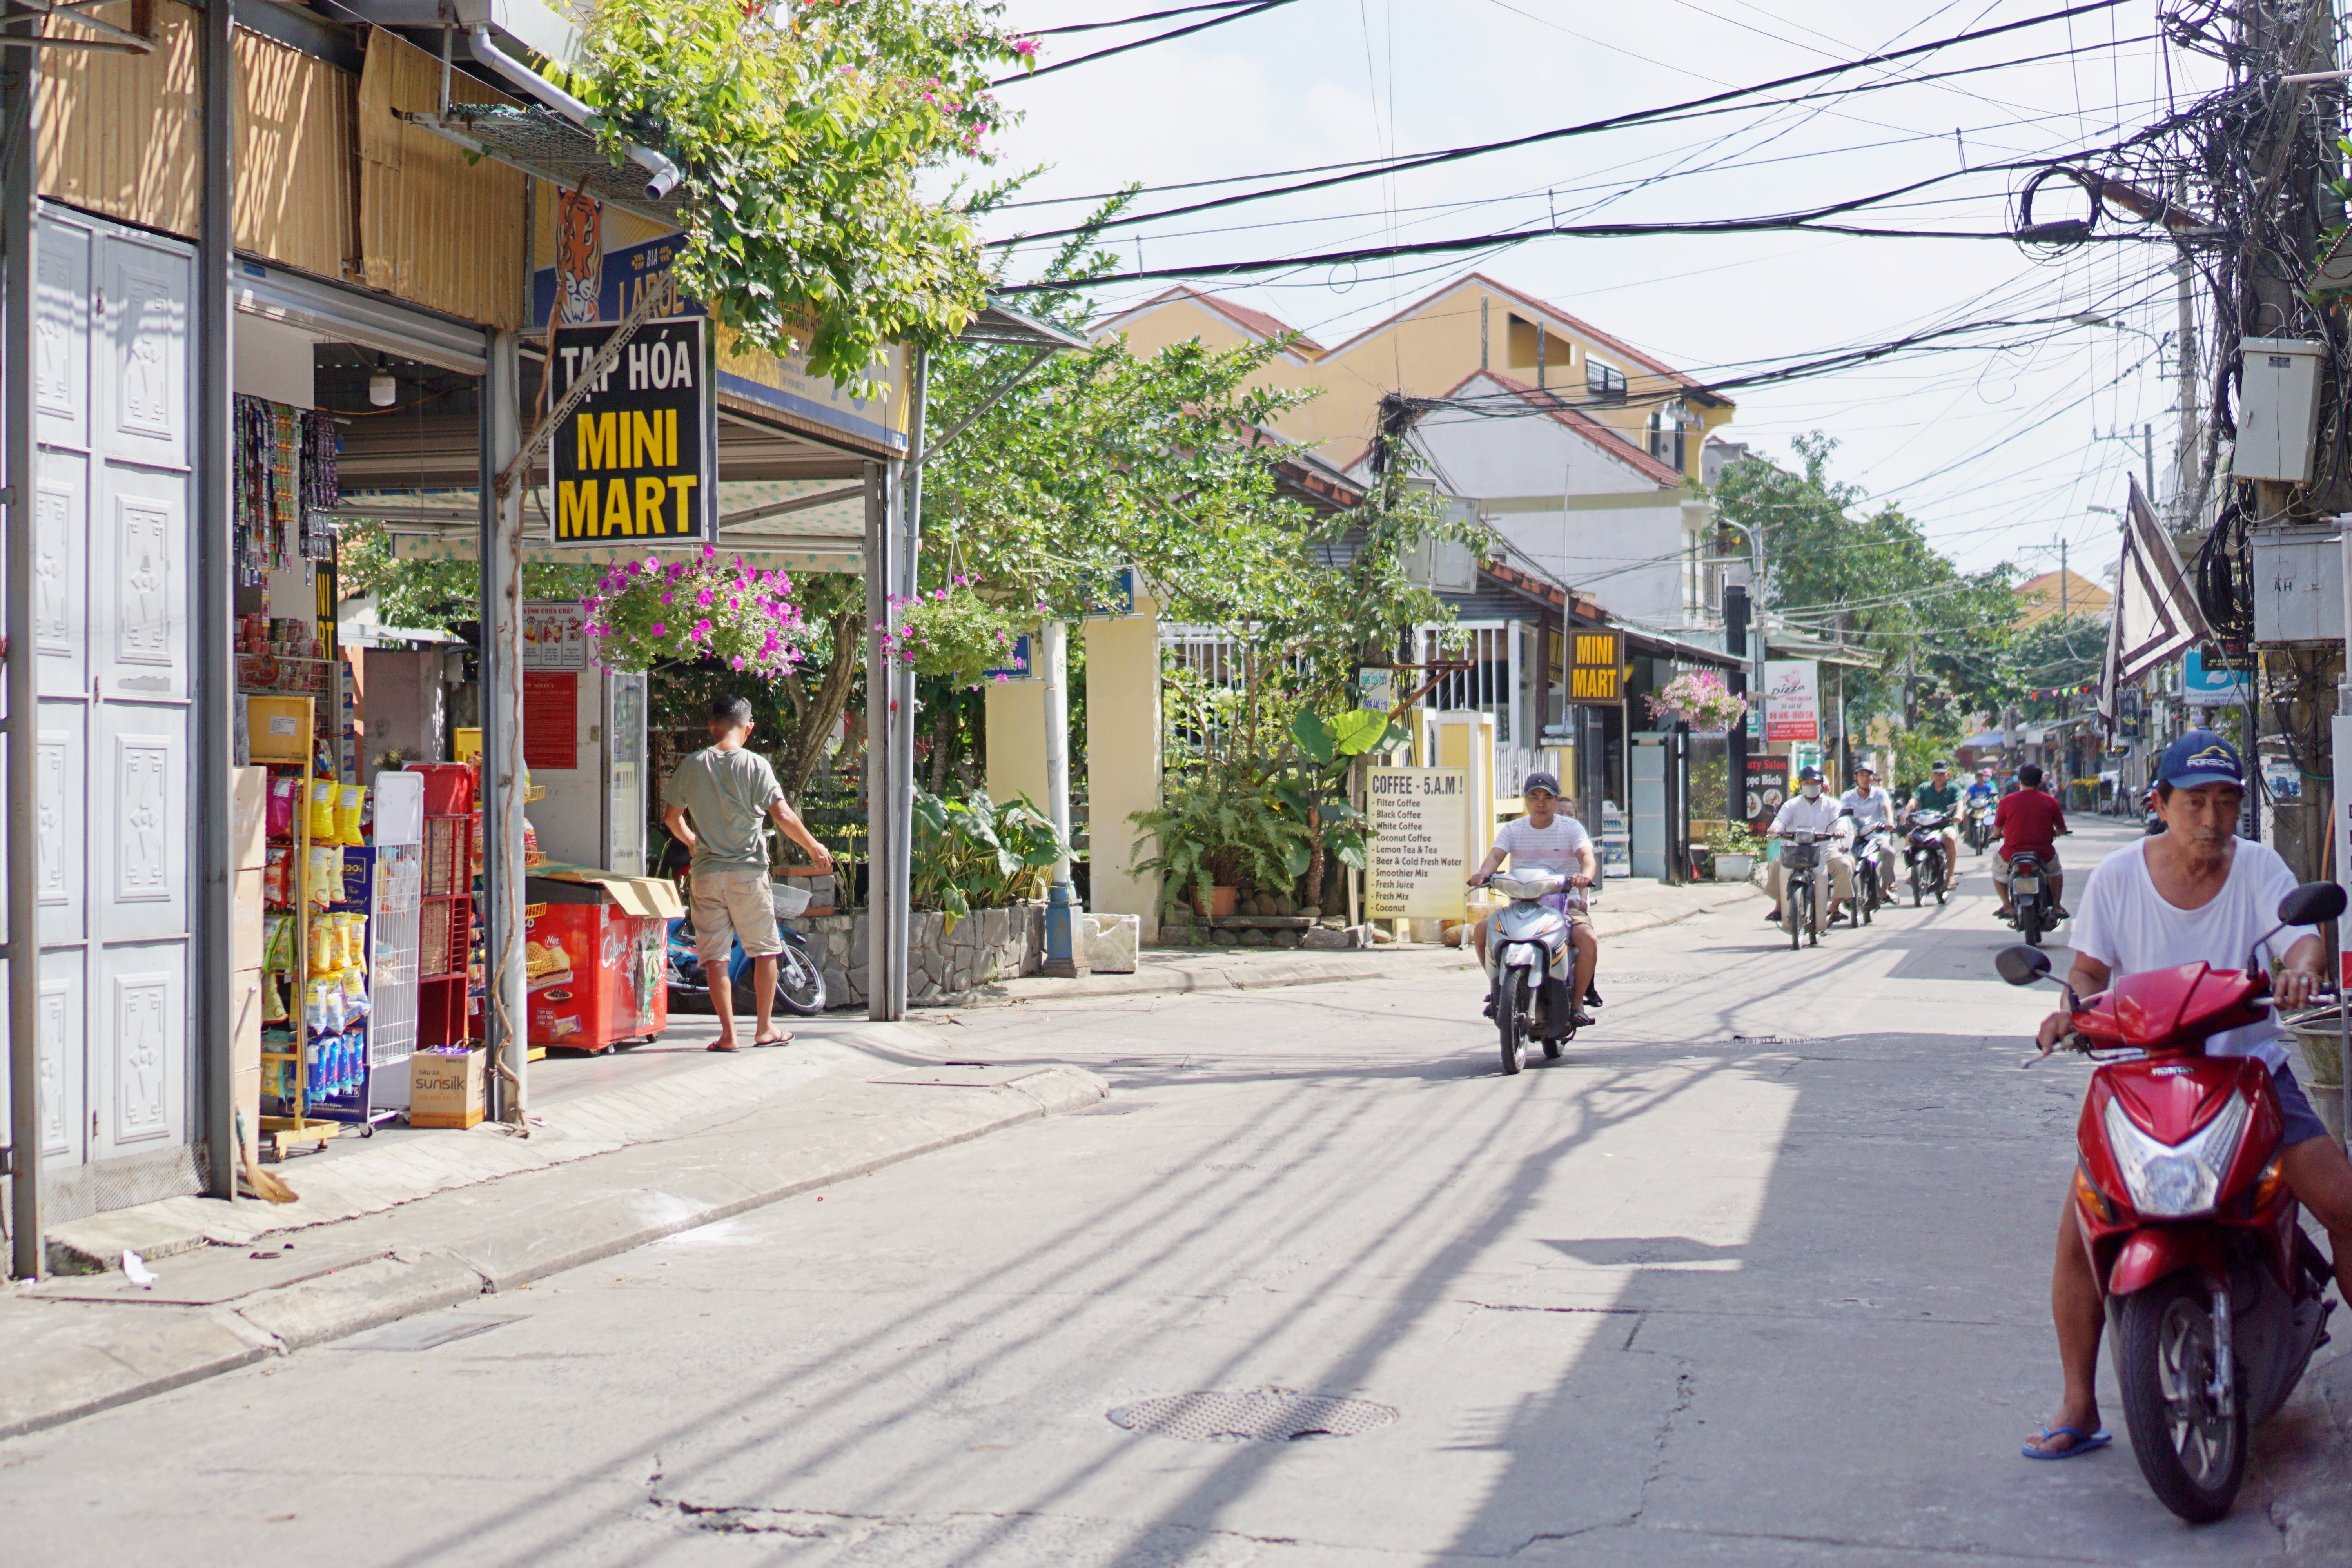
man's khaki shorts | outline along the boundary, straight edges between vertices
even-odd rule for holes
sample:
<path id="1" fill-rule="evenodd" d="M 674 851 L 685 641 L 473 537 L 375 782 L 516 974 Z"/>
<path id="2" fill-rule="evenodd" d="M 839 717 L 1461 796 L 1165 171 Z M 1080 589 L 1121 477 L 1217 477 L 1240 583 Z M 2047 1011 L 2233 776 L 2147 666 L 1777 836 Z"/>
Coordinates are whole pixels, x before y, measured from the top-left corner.
<path id="1" fill-rule="evenodd" d="M 691 882 L 691 910 L 697 954 L 706 965 L 726 963 L 738 940 L 748 958 L 777 955 L 782 948 L 768 871 L 759 867 L 719 867 L 693 871 Z"/>
<path id="2" fill-rule="evenodd" d="M 2006 888 L 2010 880 L 2010 866 L 2006 857 L 1997 849 L 1992 856 L 1991 877 L 1996 885 Z M 2042 859 L 2041 863 L 2045 875 L 2055 876 L 2062 874 L 2063 869 L 2056 855 L 2053 854 Z"/>

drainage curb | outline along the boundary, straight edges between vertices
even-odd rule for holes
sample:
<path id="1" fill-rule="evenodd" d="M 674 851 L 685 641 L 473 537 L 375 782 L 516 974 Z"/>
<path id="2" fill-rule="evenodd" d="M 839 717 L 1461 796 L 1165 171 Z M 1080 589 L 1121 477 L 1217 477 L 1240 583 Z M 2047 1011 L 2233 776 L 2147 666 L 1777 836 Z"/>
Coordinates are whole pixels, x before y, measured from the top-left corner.
<path id="1" fill-rule="evenodd" d="M 544 1278 L 588 1262 L 1045 1117 L 1083 1110 L 1103 1100 L 1108 1085 L 1093 1072 L 1055 1063 L 945 1099 L 928 1087 L 839 1081 L 830 1095 L 787 1101 L 774 1117 L 749 1117 L 722 1130 L 626 1148 L 506 1179 L 558 1191 L 533 1194 L 538 1211 L 404 1254 L 380 1255 L 326 1274 L 205 1309 L 22 1299 L 33 1326 L 0 1351 L 0 1440 L 42 1430 L 228 1371 Z"/>

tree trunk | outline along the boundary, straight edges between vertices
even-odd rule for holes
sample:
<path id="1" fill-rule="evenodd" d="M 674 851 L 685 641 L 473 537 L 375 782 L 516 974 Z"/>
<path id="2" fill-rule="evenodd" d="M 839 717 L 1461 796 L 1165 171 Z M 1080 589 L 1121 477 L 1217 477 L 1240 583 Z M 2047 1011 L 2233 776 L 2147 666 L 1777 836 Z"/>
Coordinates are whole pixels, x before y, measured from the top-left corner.
<path id="1" fill-rule="evenodd" d="M 832 652 L 821 679 L 796 716 L 796 723 L 785 752 L 780 784 L 788 798 L 797 798 L 805 789 L 817 766 L 834 728 L 846 708 L 861 670 L 865 648 L 863 607 L 835 613 L 827 621 Z"/>

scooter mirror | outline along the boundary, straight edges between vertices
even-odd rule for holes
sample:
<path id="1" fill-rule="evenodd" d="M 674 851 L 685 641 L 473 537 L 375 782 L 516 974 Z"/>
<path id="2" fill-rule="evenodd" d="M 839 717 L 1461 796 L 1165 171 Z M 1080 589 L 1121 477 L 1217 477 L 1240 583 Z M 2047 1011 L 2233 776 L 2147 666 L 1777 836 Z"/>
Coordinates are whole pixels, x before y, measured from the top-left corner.
<path id="1" fill-rule="evenodd" d="M 1996 953 L 1996 969 L 2003 980 L 2013 986 L 2027 985 L 2048 976 L 2051 971 L 2051 961 L 2043 951 L 2023 944 L 2011 944 Z"/>
<path id="2" fill-rule="evenodd" d="M 2302 884 L 2283 900 L 2278 910 L 2278 919 L 2287 926 L 2309 926 L 2334 921 L 2345 913 L 2347 901 L 2344 888 L 2332 881 L 2315 881 Z"/>

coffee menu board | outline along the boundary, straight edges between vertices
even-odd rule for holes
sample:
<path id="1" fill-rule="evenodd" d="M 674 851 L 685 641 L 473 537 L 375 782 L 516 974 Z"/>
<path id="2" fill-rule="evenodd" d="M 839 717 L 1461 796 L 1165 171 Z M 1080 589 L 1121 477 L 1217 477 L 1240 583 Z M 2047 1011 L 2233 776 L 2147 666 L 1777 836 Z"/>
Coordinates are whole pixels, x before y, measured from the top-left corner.
<path id="1" fill-rule="evenodd" d="M 1366 914 L 1374 919 L 1462 919 L 1465 913 L 1471 794 L 1469 772 L 1462 769 L 1376 768 L 1369 771 L 1367 787 L 1368 816 L 1375 833 L 1369 845 Z"/>

